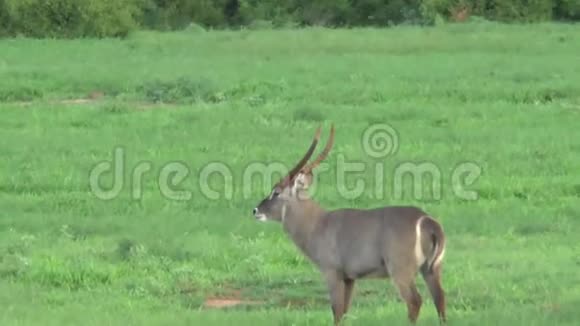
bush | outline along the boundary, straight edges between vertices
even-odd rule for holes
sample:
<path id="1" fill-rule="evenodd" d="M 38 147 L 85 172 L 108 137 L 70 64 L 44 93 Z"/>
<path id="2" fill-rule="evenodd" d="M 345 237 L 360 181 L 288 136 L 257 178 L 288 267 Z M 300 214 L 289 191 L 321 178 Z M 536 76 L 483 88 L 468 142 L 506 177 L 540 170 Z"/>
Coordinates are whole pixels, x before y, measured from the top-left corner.
<path id="1" fill-rule="evenodd" d="M 3 35 L 22 35 L 32 37 L 63 37 L 67 38 L 80 37 L 124 37 L 132 30 L 139 26 L 141 9 L 145 0 L 0 0 L 0 17 L 2 21 L 0 27 Z"/>
<path id="2" fill-rule="evenodd" d="M 553 0 L 492 0 L 492 6 L 493 8 L 491 12 L 494 19 L 499 21 L 510 22 L 516 21 L 519 22 L 533 22 L 546 21 L 552 19 L 552 10 Z"/>
<path id="3" fill-rule="evenodd" d="M 559 20 L 572 21 L 576 21 L 580 20 L 580 1 L 576 0 L 556 0 L 554 10 L 554 14 L 555 18 Z"/>
<path id="4" fill-rule="evenodd" d="M 291 0 L 287 1 L 273 0 L 151 0 L 144 10 L 145 24 L 150 27 L 165 30 L 181 29 L 191 23 L 195 23 L 207 27 L 246 26 L 251 25 L 255 22 L 262 22 L 262 26 L 268 21 L 274 26 L 281 26 L 296 22 L 307 25 L 313 25 L 317 24 L 324 25 L 330 24 L 334 25 L 342 21 L 348 8 L 348 0 Z"/>
<path id="5" fill-rule="evenodd" d="M 318 0 L 314 1 L 310 0 L 296 0 L 288 2 L 291 3 L 290 9 L 292 12 L 295 20 L 300 24 L 304 25 L 341 26 L 349 23 L 348 18 L 348 14 L 352 9 L 349 4 L 349 0 Z"/>
<path id="6" fill-rule="evenodd" d="M 467 18 L 461 15 L 474 15 L 486 17 L 485 11 L 489 0 L 476 0 L 472 1 L 468 0 L 423 0 L 420 6 L 421 15 L 424 21 L 430 24 L 434 23 L 437 19 L 441 18 L 445 20 L 457 21 L 461 21 Z"/>
<path id="7" fill-rule="evenodd" d="M 421 0 L 352 0 L 349 10 L 349 16 L 351 24 L 358 25 L 380 25 L 384 26 L 393 24 L 408 23 L 418 23 L 421 18 L 420 6 Z"/>
<path id="8" fill-rule="evenodd" d="M 208 27 L 224 27 L 227 21 L 225 15 L 227 11 L 226 8 L 234 1 L 228 0 L 148 0 L 143 7 L 144 25 L 150 28 L 161 30 L 172 30 L 184 28 L 190 24 L 194 23 Z"/>
<path id="9" fill-rule="evenodd" d="M 458 21 L 465 20 L 471 15 L 483 17 L 489 20 L 508 22 L 537 22 L 551 20 L 553 11 L 554 0 L 423 0 L 421 6 L 421 14 L 425 20 L 431 23 L 438 17 L 442 17 L 447 20 Z M 558 0 L 563 1 L 578 2 L 575 0 Z"/>
<path id="10" fill-rule="evenodd" d="M 419 8 L 420 0 L 291 0 L 283 2 L 278 0 L 239 0 L 239 22 L 246 24 L 255 20 L 272 21 L 275 26 L 280 26 L 295 22 L 301 25 L 344 26 L 377 25 L 385 25 L 407 22 L 416 22 L 420 17 Z"/>
<path id="11" fill-rule="evenodd" d="M 492 21 L 515 22 L 535 22 L 549 20 L 553 18 L 564 20 L 580 20 L 580 1 L 576 0 L 285 0 L 79 0 L 0 0 L 0 36 L 21 35 L 36 37 L 72 37 L 93 36 L 97 37 L 124 36 L 134 29 L 140 27 L 162 30 L 173 30 L 186 28 L 193 23 L 200 26 L 217 28 L 247 26 L 256 28 L 260 26 L 314 25 L 335 26 L 382 26 L 405 23 L 423 23 L 432 24 L 438 21 L 463 21 L 472 16 L 478 16 Z"/>
<path id="12" fill-rule="evenodd" d="M 264 25 L 268 22 L 270 22 L 272 26 L 282 26 L 289 23 L 297 21 L 295 14 L 296 15 L 294 3 L 297 1 L 291 1 L 281 2 L 274 0 L 241 0 L 237 1 L 230 1 L 228 13 L 229 23 L 236 25 L 254 25 L 254 22 L 259 22 L 259 24 Z"/>

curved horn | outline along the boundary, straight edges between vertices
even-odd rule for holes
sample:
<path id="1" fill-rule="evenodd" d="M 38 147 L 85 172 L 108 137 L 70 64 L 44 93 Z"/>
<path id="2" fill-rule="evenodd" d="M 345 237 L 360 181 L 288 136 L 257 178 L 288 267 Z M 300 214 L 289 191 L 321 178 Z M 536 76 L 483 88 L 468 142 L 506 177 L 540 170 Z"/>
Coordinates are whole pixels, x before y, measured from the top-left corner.
<path id="1" fill-rule="evenodd" d="M 306 173 L 310 172 L 320 164 L 328 155 L 334 143 L 334 135 L 335 133 L 334 124 L 331 125 L 330 135 L 326 145 L 324 149 L 323 150 L 314 161 L 310 163 L 301 170 Z"/>
<path id="2" fill-rule="evenodd" d="M 312 155 L 316 147 L 319 140 L 321 131 L 321 127 L 319 126 L 316 131 L 316 133 L 312 142 L 308 150 L 304 156 L 294 167 L 294 168 L 289 171 L 286 177 L 277 184 L 280 185 L 285 184 L 292 179 L 297 172 L 301 170 L 308 161 Z"/>

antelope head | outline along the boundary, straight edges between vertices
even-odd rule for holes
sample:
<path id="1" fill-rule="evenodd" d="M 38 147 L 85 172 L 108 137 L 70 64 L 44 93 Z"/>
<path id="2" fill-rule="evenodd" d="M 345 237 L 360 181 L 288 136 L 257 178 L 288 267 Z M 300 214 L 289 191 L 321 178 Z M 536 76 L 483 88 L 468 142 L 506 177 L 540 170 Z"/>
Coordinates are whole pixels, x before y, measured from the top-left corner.
<path id="1" fill-rule="evenodd" d="M 313 169 L 317 167 L 326 157 L 329 153 L 334 141 L 334 127 L 332 124 L 329 139 L 324 149 L 315 160 L 307 164 L 317 145 L 320 137 L 321 127 L 317 128 L 314 138 L 308 150 L 301 160 L 289 171 L 287 175 L 274 185 L 269 195 L 260 202 L 257 207 L 253 209 L 253 214 L 259 221 L 264 222 L 269 220 L 276 221 L 282 221 L 286 213 L 286 207 L 308 197 L 307 191 L 313 180 Z"/>

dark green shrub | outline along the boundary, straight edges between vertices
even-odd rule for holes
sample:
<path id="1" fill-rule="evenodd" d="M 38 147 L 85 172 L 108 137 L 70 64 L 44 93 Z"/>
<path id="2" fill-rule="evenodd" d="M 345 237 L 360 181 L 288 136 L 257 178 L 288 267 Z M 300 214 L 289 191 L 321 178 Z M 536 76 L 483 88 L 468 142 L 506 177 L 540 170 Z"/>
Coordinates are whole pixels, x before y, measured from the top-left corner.
<path id="1" fill-rule="evenodd" d="M 8 12 L 7 5 L 4 0 L 0 0 L 0 37 L 4 37 L 9 35 L 8 31 L 12 29 L 11 26 L 11 21 L 10 23 Z"/>
<path id="2" fill-rule="evenodd" d="M 231 18 L 230 22 L 234 24 L 248 25 L 252 25 L 257 21 L 264 25 L 268 21 L 274 26 L 281 26 L 296 21 L 295 12 L 295 0 L 291 0 L 284 2 L 273 0 L 234 0 L 230 3 L 238 3 L 237 8 L 237 12 L 230 10 L 235 8 L 231 4 L 229 13 Z"/>
<path id="3" fill-rule="evenodd" d="M 141 8 L 145 0 L 1 0 L 2 22 L 0 26 L 3 30 L 2 35 L 22 35 L 32 37 L 63 37 L 67 38 L 80 37 L 119 37 L 126 36 L 129 32 L 138 27 L 138 22 L 140 18 Z"/>
<path id="4" fill-rule="evenodd" d="M 270 21 L 276 26 L 294 23 L 301 25 L 313 25 L 336 26 L 385 25 L 404 22 L 414 22 L 419 20 L 420 16 L 419 6 L 421 0 L 290 0 L 286 1 L 272 0 L 239 0 L 239 22 L 245 25 L 256 20 L 263 21 Z"/>
<path id="5" fill-rule="evenodd" d="M 552 12 L 553 0 L 492 0 L 492 9 L 490 12 L 494 20 L 509 22 L 533 22 L 546 21 L 552 19 Z"/>
<path id="6" fill-rule="evenodd" d="M 466 10 L 469 15 L 474 15 L 489 18 L 487 12 L 491 3 L 491 0 L 423 0 L 420 6 L 420 10 L 423 21 L 427 23 L 433 23 L 438 16 L 447 20 L 455 21 L 460 20 L 457 16 L 462 10 Z"/>
<path id="7" fill-rule="evenodd" d="M 406 23 L 424 23 L 431 24 L 439 20 L 462 21 L 472 16 L 478 16 L 492 21 L 517 22 L 535 22 L 549 20 L 553 17 L 560 20 L 580 20 L 580 0 L 285 0 L 76 0 L 0 0 L 0 36 L 22 35 L 36 37 L 122 37 L 139 27 L 161 30 L 183 29 L 192 25 L 214 28 L 247 26 L 251 28 L 262 28 L 295 25 L 354 26 L 383 26 Z"/>
<path id="8" fill-rule="evenodd" d="M 349 0 L 298 0 L 288 1 L 292 4 L 290 8 L 295 20 L 301 24 L 307 25 L 338 26 L 348 24 L 348 14 L 351 9 L 349 2 Z"/>
<path id="9" fill-rule="evenodd" d="M 350 0 L 351 5 L 349 9 L 349 21 L 355 25 L 385 25 L 405 23 L 415 23 L 419 22 L 421 15 L 420 8 L 421 0 Z"/>
<path id="10" fill-rule="evenodd" d="M 459 20 L 466 17 L 458 17 L 465 8 L 464 14 L 483 17 L 489 20 L 508 22 L 533 22 L 546 21 L 552 19 L 553 7 L 556 0 L 423 0 L 421 4 L 421 12 L 423 19 L 429 22 L 433 22 L 437 16 L 450 20 Z M 562 1 L 577 1 L 575 0 L 559 0 Z"/>
<path id="11" fill-rule="evenodd" d="M 554 10 L 554 17 L 559 20 L 576 21 L 580 21 L 580 0 L 556 0 Z"/>
<path id="12" fill-rule="evenodd" d="M 226 9 L 231 0 L 150 0 L 143 6 L 144 24 L 148 27 L 163 30 L 172 30 L 181 29 L 193 23 L 208 27 L 224 27 L 226 24 Z"/>

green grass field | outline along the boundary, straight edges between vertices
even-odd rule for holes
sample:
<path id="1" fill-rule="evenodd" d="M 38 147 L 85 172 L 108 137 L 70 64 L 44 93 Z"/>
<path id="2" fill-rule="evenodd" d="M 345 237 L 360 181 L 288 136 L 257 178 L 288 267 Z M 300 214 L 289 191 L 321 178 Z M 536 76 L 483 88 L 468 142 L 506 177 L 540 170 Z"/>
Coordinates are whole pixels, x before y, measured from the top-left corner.
<path id="1" fill-rule="evenodd" d="M 331 313 L 321 276 L 286 237 L 278 223 L 258 223 L 250 212 L 268 191 L 257 181 L 250 187 L 243 181 L 244 169 L 254 162 L 293 164 L 305 153 L 317 125 L 323 125 L 323 143 L 331 121 L 337 128 L 336 141 L 313 196 L 327 209 L 402 204 L 420 205 L 442 222 L 448 236 L 443 282 L 448 296 L 448 325 L 576 325 L 580 317 L 580 127 L 580 27 L 569 25 L 500 26 L 489 22 L 426 28 L 404 27 L 385 29 L 206 32 L 195 30 L 166 34 L 140 32 L 125 40 L 0 40 L 0 325 L 331 325 Z M 344 325 L 406 325 L 406 310 L 390 281 L 370 280 L 357 283 L 353 306 Z M 440 170 L 441 198 L 416 198 L 411 182 L 404 183 L 404 196 L 394 196 L 394 171 L 403 162 L 428 162 Z M 119 193 L 108 201 L 90 189 L 90 173 L 101 161 L 111 161 L 117 147 L 125 154 Z M 398 133 L 398 151 L 385 158 L 371 158 L 360 145 L 366 128 L 386 122 Z M 452 192 L 453 169 L 462 162 L 474 162 L 483 172 L 468 189 L 479 192 L 476 200 L 461 199 Z M 221 198 L 208 198 L 200 172 L 220 166 L 227 169 L 233 178 L 226 183 L 216 173 L 208 182 Z M 424 302 L 418 325 L 436 325 L 436 313 L 422 280 L 417 279 Z M 260 302 L 223 309 L 207 308 L 203 303 L 209 298 L 231 298 Z M 366 170 L 341 180 L 337 166 L 341 158 L 366 165 Z M 178 184 L 160 183 L 160 175 L 177 166 L 189 172 Z M 339 185 L 353 187 L 357 179 L 366 181 L 361 196 L 345 197 Z M 375 195 L 376 165 L 383 170 L 384 197 Z M 190 198 L 175 200 L 167 195 L 169 190 L 188 190 Z M 149 163 L 141 185 L 132 176 Z M 94 91 L 105 93 L 94 100 L 81 100 Z M 113 185 L 110 173 L 103 178 L 102 185 Z"/>

